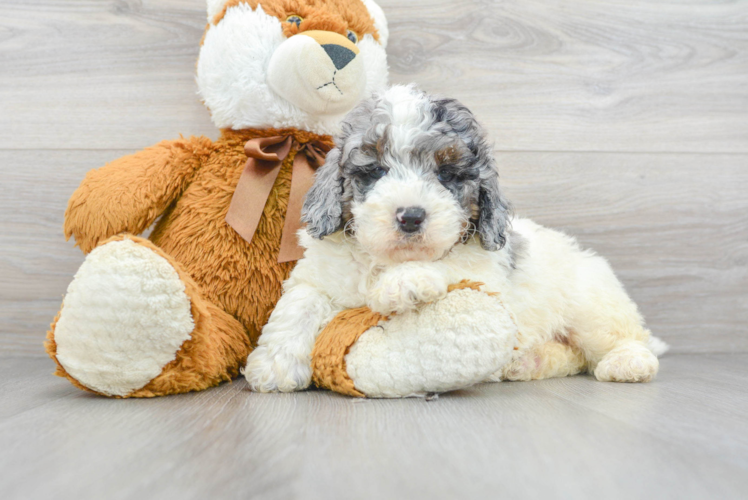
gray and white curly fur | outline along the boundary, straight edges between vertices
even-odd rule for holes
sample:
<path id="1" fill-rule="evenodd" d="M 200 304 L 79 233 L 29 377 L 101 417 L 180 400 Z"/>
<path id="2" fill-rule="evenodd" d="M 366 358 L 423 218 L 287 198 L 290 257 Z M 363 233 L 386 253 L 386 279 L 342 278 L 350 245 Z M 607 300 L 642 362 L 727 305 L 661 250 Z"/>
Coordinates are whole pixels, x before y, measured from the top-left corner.
<path id="1" fill-rule="evenodd" d="M 643 319 L 606 261 L 590 251 L 583 251 L 573 238 L 518 217 L 510 221 L 510 206 L 501 193 L 497 167 L 484 131 L 470 111 L 456 100 L 431 96 L 412 86 L 395 86 L 363 102 L 347 116 L 341 132 L 305 201 L 303 220 L 307 227 L 299 236 L 307 251 L 284 286 L 284 293 L 262 334 L 257 349 L 249 356 L 245 374 L 253 390 L 287 392 L 307 388 L 311 381 L 311 355 L 317 335 L 338 312 L 365 305 L 382 314 L 403 313 L 446 296 L 448 285 L 467 279 L 486 283 L 486 290 L 499 292 L 515 317 L 522 337 L 512 362 L 490 379 L 526 380 L 569 375 L 588 369 L 601 381 L 646 382 L 658 373 L 658 356 L 668 347 L 644 327 Z"/>

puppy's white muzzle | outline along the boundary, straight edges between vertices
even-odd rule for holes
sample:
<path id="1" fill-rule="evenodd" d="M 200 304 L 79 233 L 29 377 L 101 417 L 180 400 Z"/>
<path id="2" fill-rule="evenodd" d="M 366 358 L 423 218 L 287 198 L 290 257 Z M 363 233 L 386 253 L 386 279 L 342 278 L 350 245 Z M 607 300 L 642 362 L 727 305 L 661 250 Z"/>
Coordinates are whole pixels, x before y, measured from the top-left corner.
<path id="1" fill-rule="evenodd" d="M 273 91 L 299 108 L 311 114 L 335 115 L 347 112 L 361 99 L 366 85 L 366 71 L 358 47 L 347 38 L 339 34 L 326 31 L 307 31 L 296 35 L 283 42 L 273 54 L 268 68 L 267 83 Z"/>
<path id="2" fill-rule="evenodd" d="M 445 189 L 436 184 L 411 175 L 400 178 L 394 172 L 379 181 L 363 202 L 355 204 L 352 208 L 355 224 L 356 237 L 364 249 L 371 254 L 390 261 L 435 260 L 440 258 L 459 241 L 466 223 L 466 216 L 451 194 Z M 418 220 L 417 230 L 410 231 L 404 230 L 408 221 L 402 217 L 408 209 L 413 218 Z"/>

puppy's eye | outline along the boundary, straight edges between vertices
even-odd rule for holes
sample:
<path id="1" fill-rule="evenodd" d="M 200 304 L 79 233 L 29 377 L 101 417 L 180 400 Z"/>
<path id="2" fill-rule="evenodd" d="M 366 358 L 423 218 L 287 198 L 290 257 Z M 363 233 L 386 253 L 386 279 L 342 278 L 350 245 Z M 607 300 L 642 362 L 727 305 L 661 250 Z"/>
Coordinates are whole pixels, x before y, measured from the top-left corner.
<path id="1" fill-rule="evenodd" d="M 358 41 L 358 37 L 354 31 L 348 30 L 347 35 L 347 37 L 352 43 L 356 44 Z"/>
<path id="2" fill-rule="evenodd" d="M 450 182 L 455 179 L 455 173 L 446 168 L 442 168 L 438 171 L 437 176 L 437 178 L 440 182 L 445 183 Z"/>
<path id="3" fill-rule="evenodd" d="M 465 180 L 472 181 L 477 180 L 480 176 L 479 170 L 477 168 L 473 168 L 473 169 L 466 170 L 461 174 L 461 178 Z"/>
<path id="4" fill-rule="evenodd" d="M 380 179 L 386 175 L 387 174 L 387 170 L 380 166 L 378 166 L 374 168 L 369 172 L 369 176 L 373 178 L 374 179 Z"/>
<path id="5" fill-rule="evenodd" d="M 303 18 L 297 15 L 290 15 L 285 21 L 292 24 L 296 24 L 297 28 L 303 22 Z"/>

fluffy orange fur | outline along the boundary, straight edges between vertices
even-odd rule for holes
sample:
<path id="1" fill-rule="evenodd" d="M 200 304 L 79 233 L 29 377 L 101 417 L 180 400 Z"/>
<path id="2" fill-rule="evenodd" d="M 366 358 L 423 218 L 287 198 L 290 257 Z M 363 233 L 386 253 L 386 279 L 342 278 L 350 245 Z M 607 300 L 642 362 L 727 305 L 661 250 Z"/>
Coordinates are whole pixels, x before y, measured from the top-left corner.
<path id="1" fill-rule="evenodd" d="M 244 2 L 254 9 L 260 4 L 266 14 L 278 18 L 283 24 L 284 34 L 289 37 L 301 32 L 315 30 L 331 31 L 346 36 L 348 30 L 353 31 L 359 38 L 370 33 L 377 41 L 379 37 L 372 18 L 365 5 L 361 1 L 341 0 L 228 0 L 221 11 L 213 18 L 213 25 L 218 24 L 225 16 L 228 9 Z M 288 17 L 294 15 L 304 19 L 298 27 L 295 23 L 285 23 Z"/>
<path id="2" fill-rule="evenodd" d="M 183 345 L 176 358 L 155 380 L 129 396 L 153 396 L 203 389 L 235 377 L 246 359 L 281 294 L 282 283 L 289 275 L 294 263 L 279 264 L 277 260 L 291 184 L 291 170 L 296 150 L 292 150 L 286 159 L 264 209 L 257 231 L 251 243 L 242 239 L 225 221 L 232 196 L 247 160 L 243 145 L 251 138 L 291 134 L 300 145 L 315 140 L 332 146 L 332 138 L 293 129 L 225 131 L 215 143 L 204 137 L 166 141 L 89 173 L 69 201 L 64 227 L 67 238 L 74 236 L 78 245 L 87 253 L 110 238 L 129 238 L 156 251 L 173 265 L 186 285 L 196 326 L 191 339 Z M 121 233 L 139 234 L 157 220 L 149 241 Z M 55 359 L 54 323 L 48 335 L 47 351 Z M 58 362 L 58 375 L 67 375 Z"/>
<path id="3" fill-rule="evenodd" d="M 317 338 L 312 356 L 313 381 L 316 386 L 343 394 L 356 397 L 365 397 L 365 395 L 356 389 L 354 384 L 347 372 L 345 358 L 351 348 L 361 335 L 384 319 L 380 314 L 372 312 L 368 307 L 362 307 L 341 312 L 330 322 Z"/>

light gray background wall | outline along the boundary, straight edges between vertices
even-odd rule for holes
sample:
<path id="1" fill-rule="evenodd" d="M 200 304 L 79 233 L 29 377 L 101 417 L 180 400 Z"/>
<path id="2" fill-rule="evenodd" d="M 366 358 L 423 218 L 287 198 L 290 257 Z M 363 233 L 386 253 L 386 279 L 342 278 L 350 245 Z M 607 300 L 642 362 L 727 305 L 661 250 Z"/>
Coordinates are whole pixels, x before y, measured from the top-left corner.
<path id="1" fill-rule="evenodd" d="M 690 0 L 604 1 L 380 1 L 391 20 L 390 61 L 393 82 L 417 82 L 425 89 L 458 97 L 474 110 L 494 136 L 504 186 L 518 213 L 570 233 L 609 258 L 656 333 L 672 344 L 675 352 L 747 352 L 748 343 L 748 5 L 741 1 Z M 0 7 L 0 349 L 5 355 L 44 356 L 40 342 L 83 255 L 62 237 L 61 225 L 66 201 L 87 170 L 180 133 L 218 135 L 197 96 L 193 73 L 204 22 L 204 0 L 1 0 Z"/>

